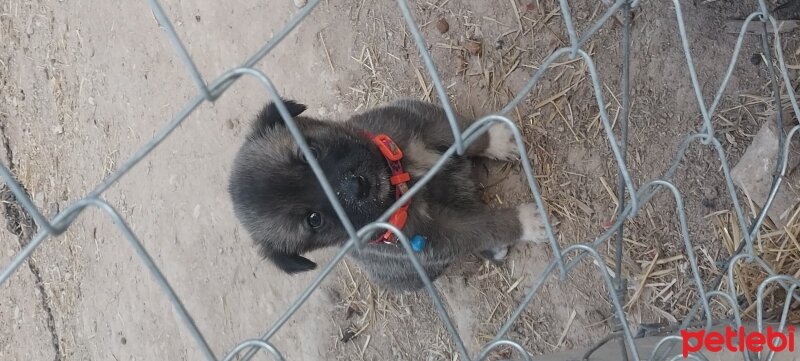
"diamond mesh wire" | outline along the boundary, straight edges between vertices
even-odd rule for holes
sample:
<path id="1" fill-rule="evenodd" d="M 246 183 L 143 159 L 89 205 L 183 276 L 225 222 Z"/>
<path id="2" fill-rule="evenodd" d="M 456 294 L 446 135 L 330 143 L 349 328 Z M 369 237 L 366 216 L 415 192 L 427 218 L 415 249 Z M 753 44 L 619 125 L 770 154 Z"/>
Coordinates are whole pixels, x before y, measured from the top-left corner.
<path id="1" fill-rule="evenodd" d="M 758 0 L 758 10 L 748 16 L 741 29 L 726 73 L 709 106 L 702 95 L 679 0 L 672 0 L 688 72 L 702 119 L 702 125 L 698 131 L 687 136 L 677 150 L 673 162 L 662 176 L 636 187 L 626 167 L 626 152 L 630 90 L 630 11 L 640 5 L 638 0 L 616 0 L 583 35 L 576 32 L 567 0 L 559 2 L 570 45 L 557 50 L 547 57 L 522 90 L 498 113 L 485 116 L 466 129 L 459 129 L 443 85 L 406 0 L 396 1 L 417 46 L 451 126 L 455 141 L 425 176 L 378 219 L 361 229 L 355 229 L 339 203 L 322 171 L 268 76 L 253 67 L 314 10 L 320 0 L 312 0 L 295 15 L 283 29 L 239 67 L 230 70 L 208 83 L 199 72 L 158 0 L 149 0 L 150 7 L 194 82 L 198 93 L 160 131 L 90 193 L 49 220 L 35 207 L 29 196 L 15 179 L 6 165 L 0 165 L 0 176 L 19 202 L 38 226 L 38 232 L 0 273 L 0 284 L 4 284 L 45 240 L 65 232 L 80 214 L 91 206 L 108 214 L 165 294 L 207 360 L 248 360 L 259 351 L 272 355 L 277 361 L 285 358 L 269 341 L 291 318 L 343 258 L 363 241 L 362 237 L 377 229 L 388 230 L 396 234 L 423 282 L 462 360 L 482 360 L 500 346 L 514 348 L 525 361 L 532 359 L 522 345 L 508 338 L 509 330 L 551 275 L 557 274 L 562 282 L 575 266 L 587 257 L 594 260 L 606 286 L 617 322 L 616 332 L 605 338 L 604 343 L 618 337 L 621 347 L 620 359 L 663 359 L 666 351 L 682 341 L 677 334 L 663 338 L 650 355 L 643 355 L 637 348 L 623 308 L 625 284 L 619 268 L 613 278 L 598 250 L 599 245 L 614 237 L 616 244 L 616 266 L 621 265 L 623 224 L 660 191 L 666 191 L 674 197 L 682 237 L 692 277 L 699 294 L 696 303 L 681 327 L 686 327 L 698 316 L 704 317 L 706 328 L 715 323 L 708 302 L 716 296 L 726 302 L 734 315 L 733 323 L 738 327 L 742 324 L 734 283 L 734 268 L 744 261 L 762 267 L 770 276 L 760 284 L 757 295 L 757 323 L 760 330 L 763 326 L 762 300 L 767 286 L 774 283 L 786 289 L 787 295 L 779 327 L 786 326 L 790 301 L 800 299 L 800 281 L 790 275 L 777 274 L 754 252 L 753 242 L 786 175 L 790 143 L 800 126 L 796 125 L 786 134 L 781 132 L 777 168 L 768 199 L 755 219 L 748 221 L 739 202 L 724 149 L 715 135 L 712 119 L 733 73 L 748 26 L 752 22 L 763 23 L 762 43 L 774 95 L 778 129 L 784 129 L 780 93 L 785 91 L 796 117 L 800 111 L 787 71 L 776 21 L 769 13 L 764 0 Z M 267 329 L 260 338 L 242 341 L 219 359 L 211 349 L 177 294 L 124 219 L 103 197 L 103 193 L 150 153 L 204 102 L 213 102 L 241 77 L 251 77 L 258 81 L 272 100 L 307 159 L 346 230 L 350 238 L 276 322 Z M 595 239 L 562 249 L 556 240 L 550 222 L 546 221 L 546 232 L 554 255 L 553 259 L 528 290 L 518 306 L 489 343 L 476 355 L 469 355 L 435 288 L 424 272 L 405 235 L 386 221 L 392 213 L 420 190 L 442 167 L 449 157 L 459 154 L 497 122 L 510 128 L 521 154 L 526 154 L 520 131 L 506 115 L 526 98 L 552 64 L 561 58 L 582 59 L 586 64 L 602 124 L 618 169 L 619 179 L 618 197 L 621 203 L 615 223 Z M 727 188 L 744 241 L 724 266 L 723 274 L 707 287 L 701 280 L 681 193 L 671 181 L 682 161 L 688 147 L 695 142 L 716 150 L 720 159 Z M 581 47 L 617 12 L 623 14 L 621 135 L 617 137 L 606 112 L 599 77 L 592 58 Z M 522 157 L 522 167 L 537 206 L 545 208 L 529 159 Z M 773 29 L 773 47 L 769 46 L 768 27 Z M 695 359 L 706 359 L 702 352 L 689 357 Z M 717 289 L 727 281 L 727 293 Z M 542 218 L 547 220 L 547 214 L 542 211 Z"/>

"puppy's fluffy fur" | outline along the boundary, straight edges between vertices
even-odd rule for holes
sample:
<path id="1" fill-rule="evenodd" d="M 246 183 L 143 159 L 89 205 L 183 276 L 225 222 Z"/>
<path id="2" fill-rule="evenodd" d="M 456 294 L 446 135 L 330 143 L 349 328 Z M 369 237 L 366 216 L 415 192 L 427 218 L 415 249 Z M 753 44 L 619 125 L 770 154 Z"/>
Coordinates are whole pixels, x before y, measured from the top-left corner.
<path id="1" fill-rule="evenodd" d="M 311 169 L 274 105 L 270 103 L 258 116 L 249 135 L 235 158 L 229 188 L 236 215 L 260 248 L 261 253 L 284 271 L 292 273 L 313 270 L 317 264 L 301 255 L 316 249 L 344 244 L 348 237 Z M 360 132 L 365 131 L 388 134 L 404 152 L 403 166 L 411 175 L 410 187 L 425 174 L 454 141 L 445 113 L 438 106 L 413 100 L 402 100 L 356 115 L 345 122 L 327 122 L 303 116 L 306 106 L 290 101 L 284 101 L 316 157 L 342 205 L 357 229 L 377 219 L 395 200 L 395 191 L 389 180 L 391 173 L 386 161 L 375 145 Z M 464 157 L 454 156 L 411 201 L 407 224 L 402 230 L 409 238 L 418 234 L 427 238 L 427 246 L 417 255 L 431 280 L 439 277 L 449 265 L 472 252 L 495 261 L 502 260 L 511 244 L 521 241 L 544 242 L 546 238 L 537 208 L 532 204 L 524 204 L 514 208 L 492 209 L 481 202 L 479 190 L 471 172 L 471 158 L 480 157 L 509 161 L 519 156 L 512 135 L 505 125 L 497 124 L 471 146 Z M 402 247 L 383 244 L 370 244 L 351 252 L 352 256 L 373 282 L 396 290 L 417 290 L 423 285 Z M 466 129 L 473 121 L 458 115 L 461 129 Z"/>

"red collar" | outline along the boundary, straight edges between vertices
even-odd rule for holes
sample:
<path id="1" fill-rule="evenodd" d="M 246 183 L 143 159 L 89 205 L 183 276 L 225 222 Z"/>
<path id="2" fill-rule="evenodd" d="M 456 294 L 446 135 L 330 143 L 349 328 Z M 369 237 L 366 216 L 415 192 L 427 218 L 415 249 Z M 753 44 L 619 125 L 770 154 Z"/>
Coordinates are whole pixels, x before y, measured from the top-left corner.
<path id="1" fill-rule="evenodd" d="M 410 174 L 404 170 L 401 161 L 403 157 L 403 153 L 399 147 L 388 135 L 384 134 L 373 135 L 371 132 L 364 130 L 361 132 L 376 145 L 386 160 L 391 170 L 391 176 L 390 180 L 391 184 L 395 186 L 395 199 L 398 199 L 409 190 L 408 183 L 410 180 Z M 410 200 L 392 214 L 388 222 L 397 228 L 402 230 L 406 223 L 407 219 L 407 211 L 410 204 Z M 395 244 L 397 240 L 393 233 L 388 230 L 379 237 L 371 241 L 371 243 L 376 243 Z"/>

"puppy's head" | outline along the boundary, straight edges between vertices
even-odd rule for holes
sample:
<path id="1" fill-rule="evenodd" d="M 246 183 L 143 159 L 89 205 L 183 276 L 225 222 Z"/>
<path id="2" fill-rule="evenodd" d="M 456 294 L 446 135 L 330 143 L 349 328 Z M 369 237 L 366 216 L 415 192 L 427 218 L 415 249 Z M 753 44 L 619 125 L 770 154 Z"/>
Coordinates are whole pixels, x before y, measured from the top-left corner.
<path id="1" fill-rule="evenodd" d="M 257 117 L 252 130 L 235 158 L 229 185 L 229 190 L 237 217 L 260 248 L 262 255 L 271 260 L 281 269 L 289 273 L 308 271 L 315 268 L 316 264 L 301 255 L 312 250 L 339 244 L 349 238 L 307 160 L 288 129 L 274 104 L 269 104 Z M 335 194 L 357 229 L 377 218 L 394 200 L 389 178 L 390 172 L 382 156 L 374 145 L 354 129 L 343 124 L 321 121 L 300 115 L 306 110 L 306 106 L 290 101 L 283 101 L 321 167 Z"/>

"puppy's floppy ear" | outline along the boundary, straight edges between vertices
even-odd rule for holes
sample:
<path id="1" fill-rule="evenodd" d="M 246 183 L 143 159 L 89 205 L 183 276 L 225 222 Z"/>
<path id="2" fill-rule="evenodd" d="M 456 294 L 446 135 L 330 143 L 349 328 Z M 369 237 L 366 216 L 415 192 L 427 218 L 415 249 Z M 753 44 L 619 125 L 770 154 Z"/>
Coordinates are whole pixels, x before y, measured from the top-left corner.
<path id="1" fill-rule="evenodd" d="M 269 253 L 268 257 L 276 266 L 285 272 L 291 274 L 309 271 L 316 268 L 317 264 L 308 259 L 297 254 L 291 254 L 280 252 Z"/>
<path id="2" fill-rule="evenodd" d="M 274 102 L 271 102 L 260 112 L 253 126 L 254 133 L 260 132 L 269 128 L 273 128 L 277 125 L 285 125 L 283 120 Z M 308 108 L 304 105 L 291 100 L 282 99 L 289 113 L 292 117 L 296 117 L 305 111 Z"/>

